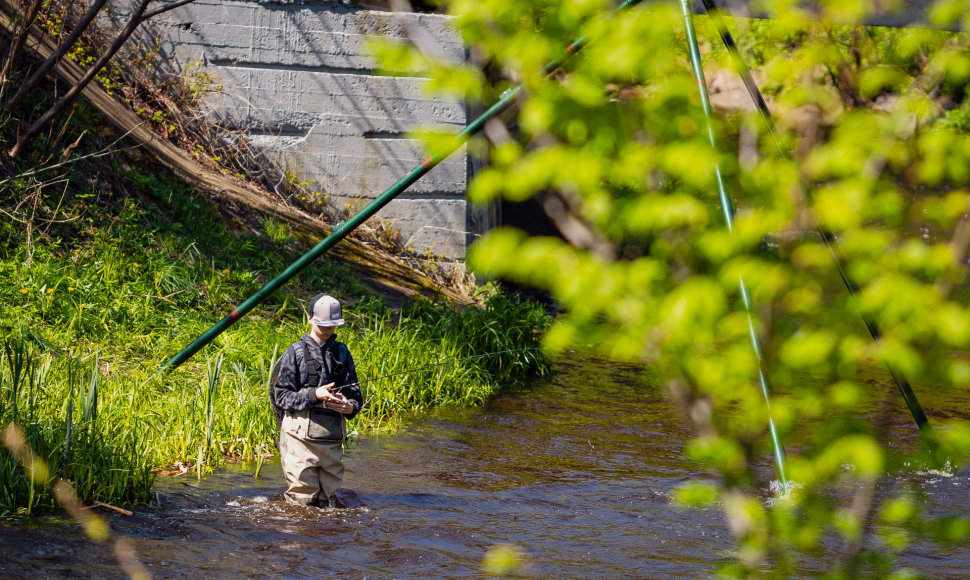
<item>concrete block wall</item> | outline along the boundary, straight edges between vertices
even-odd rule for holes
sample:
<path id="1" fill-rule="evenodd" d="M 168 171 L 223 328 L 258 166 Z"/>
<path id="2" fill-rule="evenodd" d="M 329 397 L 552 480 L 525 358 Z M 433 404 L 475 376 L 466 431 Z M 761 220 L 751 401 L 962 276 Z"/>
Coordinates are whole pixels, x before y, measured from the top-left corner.
<path id="1" fill-rule="evenodd" d="M 215 120 L 247 134 L 253 144 L 305 180 L 316 179 L 316 187 L 340 207 L 360 208 L 420 163 L 423 156 L 417 144 L 407 139 L 405 133 L 418 126 L 438 126 L 457 133 L 470 118 L 463 102 L 424 95 L 425 78 L 379 76 L 365 43 L 376 35 L 400 39 L 417 36 L 439 56 L 458 62 L 466 57 L 460 37 L 443 15 L 381 12 L 361 9 L 348 2 L 329 0 L 288 1 L 282 0 L 197 0 L 149 23 L 152 33 L 161 36 L 160 56 L 176 71 L 199 61 L 223 88 L 207 97 L 208 114 Z M 450 258 L 462 258 L 469 243 L 491 225 L 486 211 L 470 209 L 464 196 L 474 162 L 461 150 L 427 174 L 377 215 L 390 223 L 415 250 Z"/>

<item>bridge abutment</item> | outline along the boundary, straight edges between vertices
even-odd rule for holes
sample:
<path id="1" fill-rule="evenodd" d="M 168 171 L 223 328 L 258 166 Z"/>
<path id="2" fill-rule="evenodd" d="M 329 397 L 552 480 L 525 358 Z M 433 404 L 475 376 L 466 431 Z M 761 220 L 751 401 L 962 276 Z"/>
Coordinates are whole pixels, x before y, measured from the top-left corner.
<path id="1" fill-rule="evenodd" d="M 207 114 L 212 121 L 246 137 L 254 148 L 324 194 L 335 208 L 351 211 L 366 204 L 421 162 L 424 156 L 419 143 L 406 136 L 415 128 L 433 126 L 456 133 L 471 119 L 464 102 L 425 94 L 427 79 L 420 76 L 383 76 L 377 72 L 377 63 L 368 55 L 367 42 L 376 37 L 399 39 L 420 35 L 422 49 L 433 51 L 435 57 L 461 63 L 466 57 L 461 38 L 444 15 L 382 12 L 362 9 L 341 1 L 198 0 L 149 22 L 152 33 L 160 36 L 160 58 L 178 72 L 209 75 L 222 89 L 206 96 Z M 447 258 L 463 258 L 469 243 L 492 225 L 491 212 L 468 205 L 465 193 L 476 162 L 462 149 L 440 164 L 376 216 L 398 232 L 405 247 Z"/>

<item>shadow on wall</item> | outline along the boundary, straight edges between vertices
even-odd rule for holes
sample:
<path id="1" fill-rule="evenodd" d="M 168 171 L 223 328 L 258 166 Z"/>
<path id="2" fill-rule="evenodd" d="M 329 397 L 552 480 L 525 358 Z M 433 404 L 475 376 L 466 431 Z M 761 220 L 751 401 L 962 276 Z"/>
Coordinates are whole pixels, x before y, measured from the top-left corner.
<path id="1" fill-rule="evenodd" d="M 305 3 L 199 0 L 168 13 L 144 34 L 159 34 L 159 61 L 168 63 L 173 72 L 183 72 L 188 63 L 203 62 L 206 71 L 222 85 L 222 91 L 207 96 L 207 114 L 211 120 L 247 137 L 253 147 L 329 196 L 338 208 L 373 199 L 420 163 L 423 155 L 417 143 L 406 138 L 407 132 L 419 126 L 439 126 L 455 133 L 469 121 L 464 102 L 423 96 L 424 77 L 382 77 L 375 72 L 376 63 L 367 53 L 367 41 L 378 35 L 402 40 L 416 36 L 421 47 L 438 57 L 457 62 L 466 58 L 460 35 L 452 29 L 446 16 L 435 14 L 393 13 L 358 8 L 339 1 Z M 487 230 L 488 220 L 466 219 L 465 195 L 471 164 L 463 149 L 441 163 L 408 190 L 408 197 L 390 204 L 378 216 L 394 222 L 403 239 L 413 239 L 419 253 L 434 244 L 434 253 L 450 257 L 463 257 L 467 241 L 469 223 Z"/>

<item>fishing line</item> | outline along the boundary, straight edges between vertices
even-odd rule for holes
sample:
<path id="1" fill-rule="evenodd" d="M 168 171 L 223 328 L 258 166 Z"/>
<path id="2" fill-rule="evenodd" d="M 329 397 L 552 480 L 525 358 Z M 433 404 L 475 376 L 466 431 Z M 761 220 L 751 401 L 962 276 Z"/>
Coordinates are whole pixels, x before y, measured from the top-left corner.
<path id="1" fill-rule="evenodd" d="M 335 392 L 354 385 L 358 385 L 387 378 L 406 374 L 430 368 L 434 368 L 448 364 L 457 363 L 500 354 L 519 352 L 532 350 L 536 350 L 536 347 L 526 347 L 528 348 L 510 349 L 497 351 L 460 358 L 446 360 L 438 363 L 434 363 L 406 370 L 388 374 L 343 385 L 334 388 L 331 390 Z"/>

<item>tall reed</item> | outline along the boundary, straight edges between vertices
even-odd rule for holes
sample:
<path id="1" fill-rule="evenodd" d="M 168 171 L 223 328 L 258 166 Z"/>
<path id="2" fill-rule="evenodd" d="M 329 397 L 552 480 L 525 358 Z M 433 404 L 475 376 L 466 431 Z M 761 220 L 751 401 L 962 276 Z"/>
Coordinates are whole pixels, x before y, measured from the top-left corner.
<path id="1" fill-rule="evenodd" d="M 21 428 L 33 453 L 48 466 L 48 475 L 40 481 L 32 476 L 8 453 L 0 451 L 0 515 L 31 514 L 38 508 L 49 508 L 55 506 L 49 483 L 58 476 L 71 481 L 82 499 L 121 503 L 143 502 L 148 500 L 154 478 L 139 439 L 119 437 L 112 429 L 103 428 L 98 411 L 98 357 L 92 357 L 86 394 L 79 388 L 78 380 L 81 361 L 68 357 L 57 360 L 49 353 L 40 354 L 25 342 L 7 340 L 4 344 L 4 364 L 0 364 L 0 399 L 4 400 L 0 414 L 0 425 L 15 424 Z M 75 396 L 79 397 L 83 414 L 79 423 L 74 414 Z"/>

